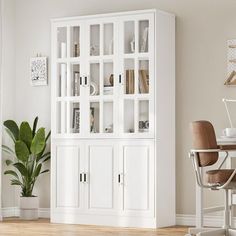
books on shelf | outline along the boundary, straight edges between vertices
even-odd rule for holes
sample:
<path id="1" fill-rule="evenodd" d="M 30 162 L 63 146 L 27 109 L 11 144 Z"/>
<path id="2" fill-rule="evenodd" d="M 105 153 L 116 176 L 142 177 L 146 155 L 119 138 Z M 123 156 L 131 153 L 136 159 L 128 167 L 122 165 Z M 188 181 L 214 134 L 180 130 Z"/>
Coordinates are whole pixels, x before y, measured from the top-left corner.
<path id="1" fill-rule="evenodd" d="M 148 93 L 149 91 L 149 79 L 148 70 L 139 70 L 139 93 Z M 126 70 L 126 94 L 134 94 L 135 86 L 135 79 L 134 70 Z"/>
<path id="2" fill-rule="evenodd" d="M 148 93 L 149 91 L 149 81 L 148 70 L 139 70 L 139 92 L 142 93 Z"/>
<path id="3" fill-rule="evenodd" d="M 104 95 L 112 95 L 113 93 L 113 86 L 111 85 L 104 85 L 103 92 Z"/>
<path id="4" fill-rule="evenodd" d="M 134 94 L 134 70 L 126 70 L 126 94 Z"/>

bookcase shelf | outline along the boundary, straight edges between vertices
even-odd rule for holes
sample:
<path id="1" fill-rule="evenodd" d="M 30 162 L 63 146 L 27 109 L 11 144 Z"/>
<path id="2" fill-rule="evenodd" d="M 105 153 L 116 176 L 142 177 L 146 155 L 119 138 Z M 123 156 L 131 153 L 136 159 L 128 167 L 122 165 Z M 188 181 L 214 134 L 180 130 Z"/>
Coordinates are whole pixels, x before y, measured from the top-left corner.
<path id="1" fill-rule="evenodd" d="M 52 84 L 51 101 L 52 105 L 51 124 L 52 128 L 51 189 L 51 221 L 55 223 L 94 224 L 116 226 L 154 228 L 175 225 L 175 108 L 175 65 L 175 20 L 172 14 L 156 10 L 139 11 L 105 14 L 101 15 L 66 18 L 52 20 Z"/>

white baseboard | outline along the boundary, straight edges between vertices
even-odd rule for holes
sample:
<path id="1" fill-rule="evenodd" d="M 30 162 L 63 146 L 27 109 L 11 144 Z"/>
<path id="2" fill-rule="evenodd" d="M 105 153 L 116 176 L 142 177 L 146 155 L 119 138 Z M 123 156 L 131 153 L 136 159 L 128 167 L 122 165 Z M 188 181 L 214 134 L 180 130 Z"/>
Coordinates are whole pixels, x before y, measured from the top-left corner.
<path id="1" fill-rule="evenodd" d="M 204 218 L 204 226 L 215 227 L 222 227 L 223 223 L 223 215 L 205 215 Z M 177 214 L 176 217 L 176 225 L 185 226 L 195 226 L 196 219 L 195 215 L 191 215 Z M 236 217 L 234 217 L 233 220 L 233 225 L 236 225 Z"/>
<path id="2" fill-rule="evenodd" d="M 5 217 L 19 217 L 20 213 L 20 211 L 18 207 L 8 207 L 6 208 L 2 208 L 2 215 L 3 219 Z M 50 209 L 48 208 L 39 208 L 39 217 L 42 218 L 50 218 Z"/>
<path id="3" fill-rule="evenodd" d="M 206 215 L 204 218 L 204 226 L 215 227 L 222 227 L 223 223 L 223 216 L 221 215 Z M 177 214 L 176 217 L 176 225 L 185 226 L 194 226 L 196 220 L 195 215 L 189 215 L 181 214 Z M 18 207 L 8 207 L 6 208 L 2 208 L 2 213 L 2 217 L 0 216 L 0 220 L 1 222 L 1 218 L 8 217 L 19 217 L 19 215 L 20 211 Z M 50 208 L 39 208 L 39 217 L 42 218 L 50 218 Z M 233 224 L 236 225 L 236 217 L 234 217 L 233 220 Z"/>

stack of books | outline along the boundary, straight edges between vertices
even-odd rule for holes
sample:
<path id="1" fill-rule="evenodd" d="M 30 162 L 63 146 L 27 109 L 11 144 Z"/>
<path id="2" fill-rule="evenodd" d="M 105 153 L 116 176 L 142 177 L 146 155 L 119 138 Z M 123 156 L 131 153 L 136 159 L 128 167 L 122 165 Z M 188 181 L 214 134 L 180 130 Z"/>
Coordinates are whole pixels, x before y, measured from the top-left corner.
<path id="1" fill-rule="evenodd" d="M 148 70 L 139 70 L 139 92 L 142 93 L 148 93 L 149 91 L 149 81 Z"/>
<path id="2" fill-rule="evenodd" d="M 139 93 L 148 93 L 149 91 L 149 81 L 148 70 L 139 70 Z M 126 94 L 134 94 L 135 86 L 134 70 L 126 70 Z"/>
<path id="3" fill-rule="evenodd" d="M 134 70 L 126 70 L 126 94 L 134 94 Z"/>

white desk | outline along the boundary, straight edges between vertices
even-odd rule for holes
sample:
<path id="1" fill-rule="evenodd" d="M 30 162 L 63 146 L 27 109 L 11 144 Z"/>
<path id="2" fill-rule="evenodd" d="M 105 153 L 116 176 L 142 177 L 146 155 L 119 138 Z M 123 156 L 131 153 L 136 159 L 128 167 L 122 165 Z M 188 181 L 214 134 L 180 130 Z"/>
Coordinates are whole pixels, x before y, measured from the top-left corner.
<path id="1" fill-rule="evenodd" d="M 200 188 L 196 183 L 196 226 L 197 228 L 201 228 L 204 227 L 203 216 L 204 218 L 204 213 L 208 213 L 217 211 L 222 210 L 225 208 L 221 206 L 220 206 L 209 208 L 205 208 L 204 210 L 203 203 L 203 188 Z M 217 142 L 220 146 L 220 144 L 229 145 L 235 145 L 236 143 L 236 138 L 219 138 L 218 140 L 217 138 Z M 227 168 L 231 168 L 231 158 L 235 157 L 236 159 L 236 153 L 235 151 L 231 151 L 230 153 L 229 151 L 229 157 L 226 162 L 226 166 Z M 229 200 L 231 204 L 232 202 L 231 193 L 230 195 Z M 231 223 L 232 221 L 232 215 L 231 217 Z"/>

